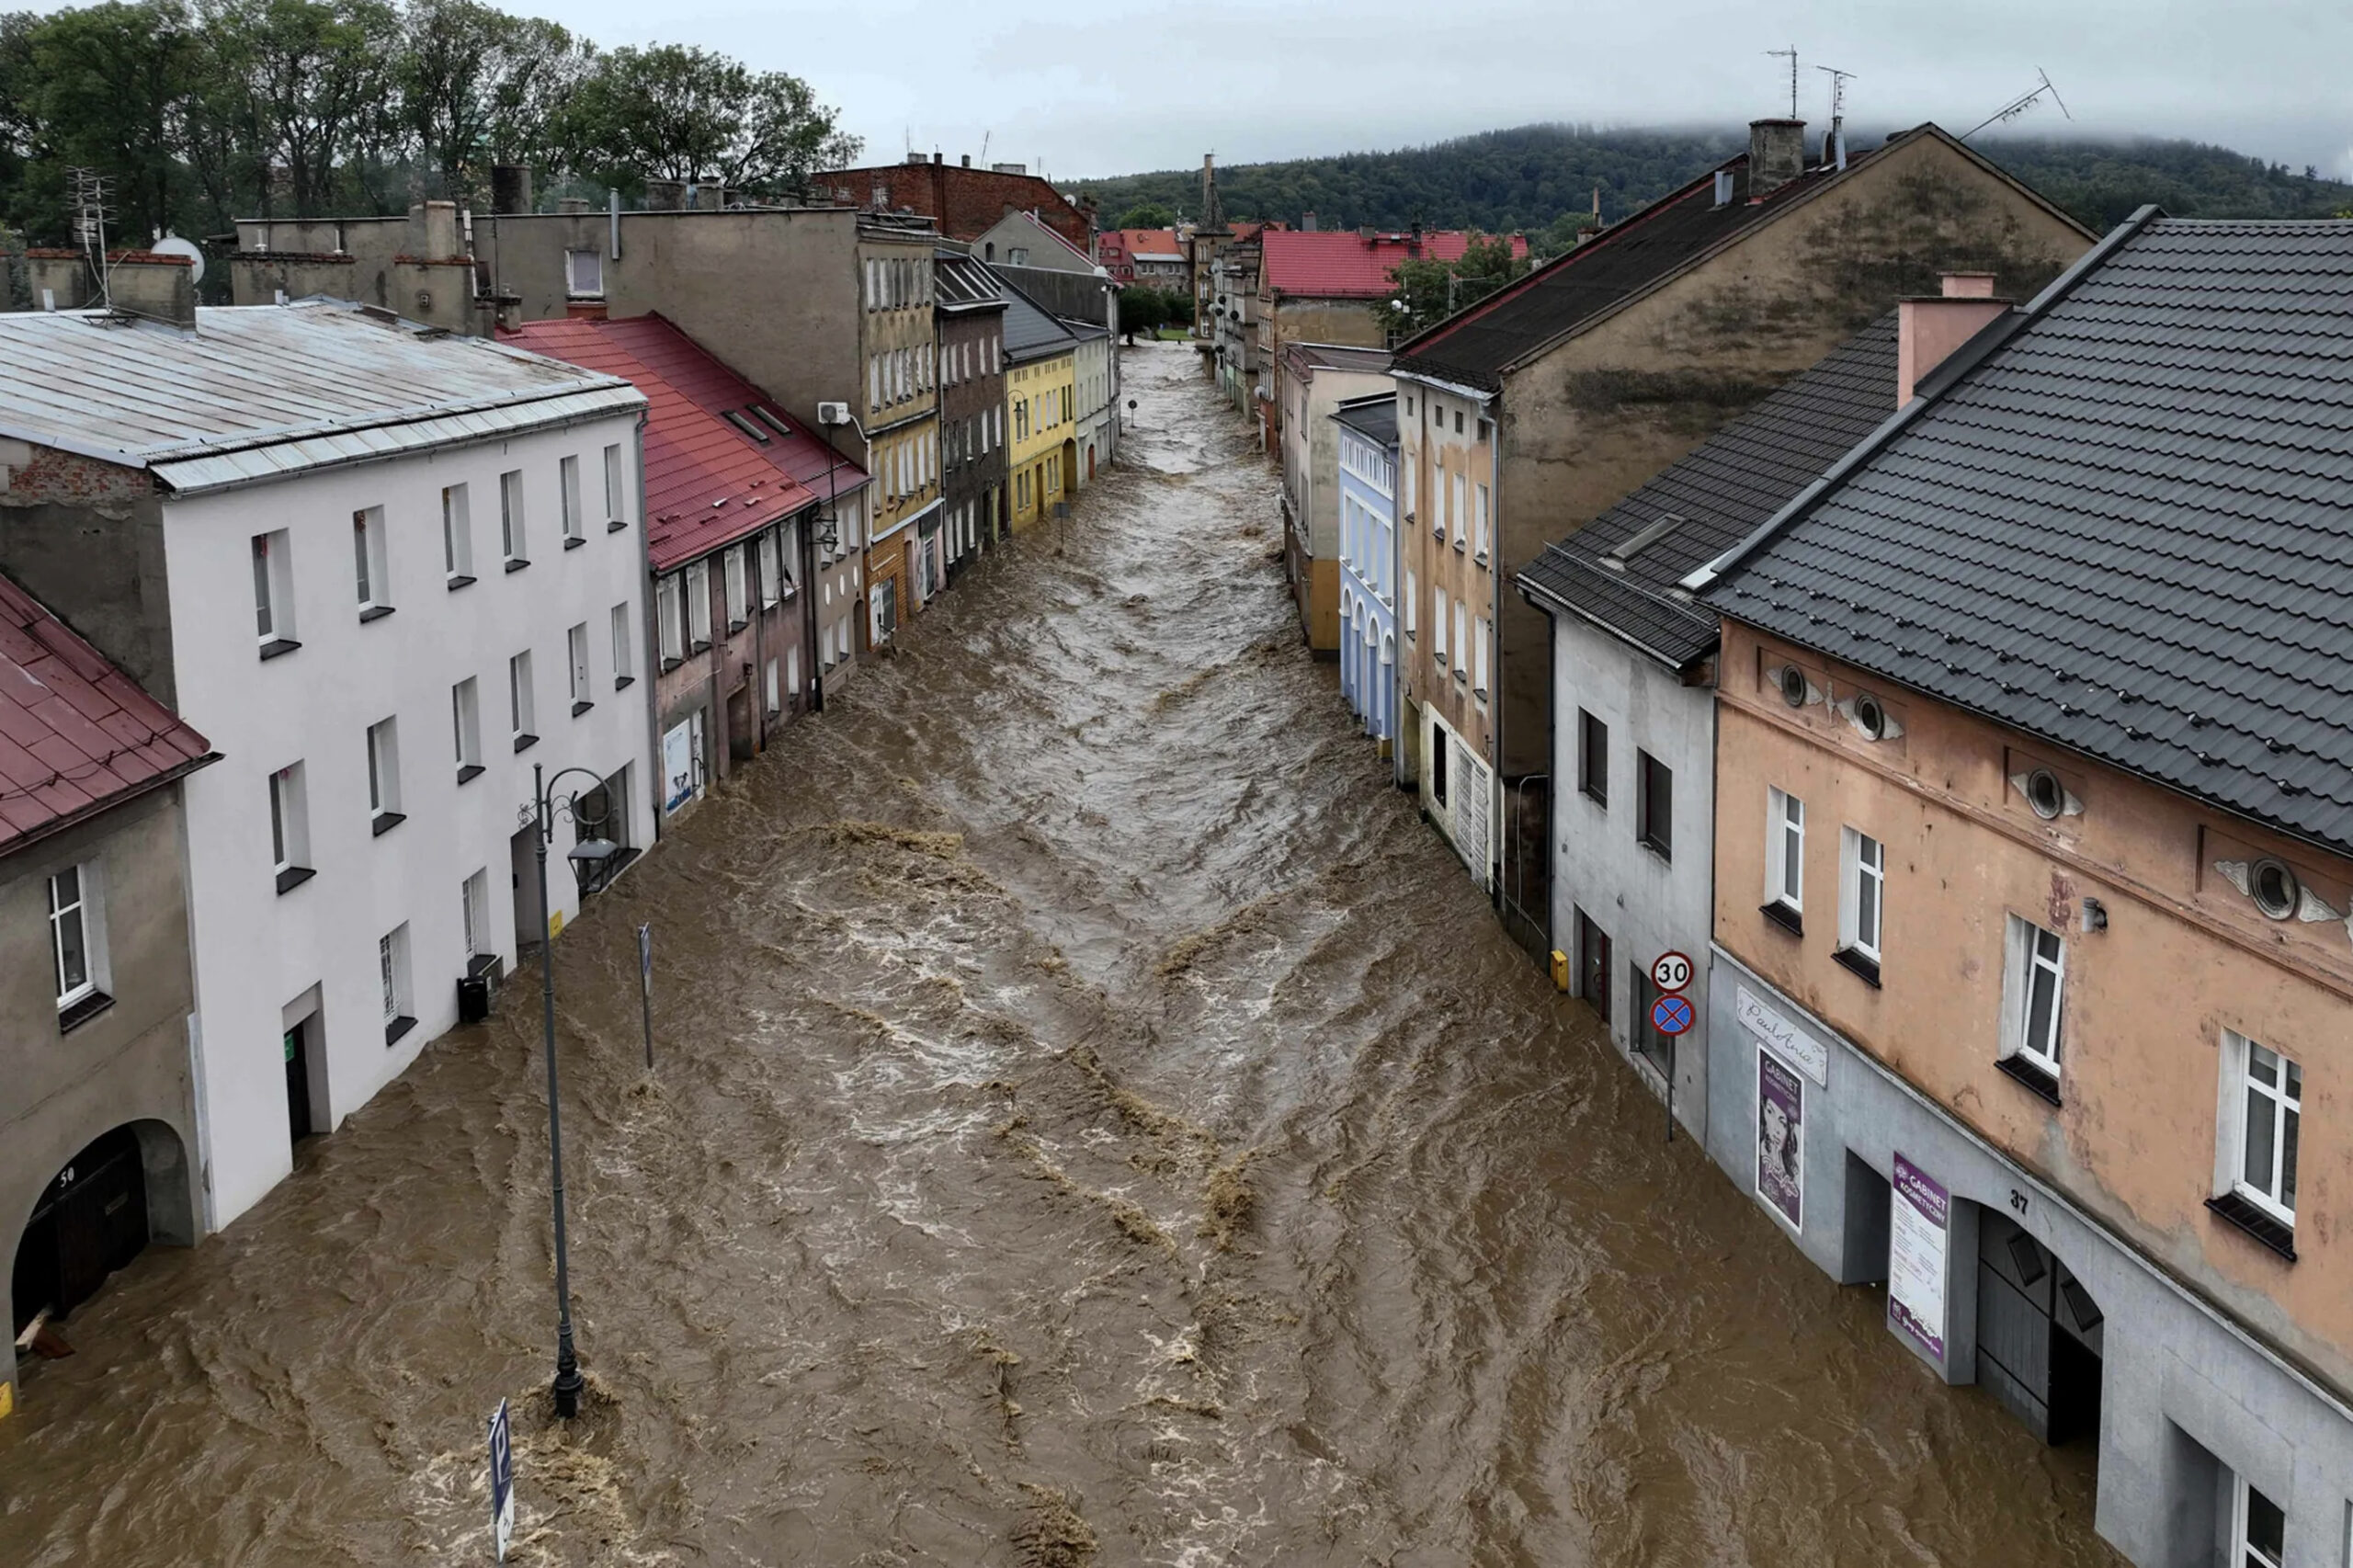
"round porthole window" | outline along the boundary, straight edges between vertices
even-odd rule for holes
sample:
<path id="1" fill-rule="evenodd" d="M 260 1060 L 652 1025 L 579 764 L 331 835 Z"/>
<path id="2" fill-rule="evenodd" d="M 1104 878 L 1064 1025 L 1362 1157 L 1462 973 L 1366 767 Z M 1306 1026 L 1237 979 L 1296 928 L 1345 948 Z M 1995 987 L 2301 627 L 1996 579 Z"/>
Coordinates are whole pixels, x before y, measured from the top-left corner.
<path id="1" fill-rule="evenodd" d="M 1873 741 L 1883 740 L 1887 730 L 1887 716 L 1880 700 L 1872 696 L 1867 694 L 1857 697 L 1854 703 L 1855 722 L 1865 736 Z"/>
<path id="2" fill-rule="evenodd" d="M 1796 666 L 1783 666 L 1779 675 L 1779 686 L 1785 701 L 1793 708 L 1802 708 L 1807 700 L 1808 686 L 1803 671 Z"/>
<path id="3" fill-rule="evenodd" d="M 2299 904 L 2301 890 L 2299 881 L 2291 869 L 2277 859 L 2266 858 L 2256 862 L 2250 869 L 2249 885 L 2251 894 L 2259 910 L 2273 920 L 2285 920 L 2294 915 Z"/>
<path id="4" fill-rule="evenodd" d="M 2025 793 L 2030 806 L 2039 816 L 2046 820 L 2053 820 L 2061 815 L 2065 806 L 2065 790 L 2058 778 L 2051 769 L 2038 767 L 2030 773 L 2026 780 Z"/>

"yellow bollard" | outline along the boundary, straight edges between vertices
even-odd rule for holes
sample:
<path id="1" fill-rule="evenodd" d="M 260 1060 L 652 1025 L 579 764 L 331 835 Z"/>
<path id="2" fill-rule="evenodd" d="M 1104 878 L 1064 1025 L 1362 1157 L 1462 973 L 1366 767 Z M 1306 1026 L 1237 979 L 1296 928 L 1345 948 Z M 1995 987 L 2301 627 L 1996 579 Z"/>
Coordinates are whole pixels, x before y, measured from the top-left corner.
<path id="1" fill-rule="evenodd" d="M 1550 955 L 1552 979 L 1557 990 L 1565 994 L 1570 989 L 1569 971 L 1569 960 L 1566 953 L 1555 949 Z"/>

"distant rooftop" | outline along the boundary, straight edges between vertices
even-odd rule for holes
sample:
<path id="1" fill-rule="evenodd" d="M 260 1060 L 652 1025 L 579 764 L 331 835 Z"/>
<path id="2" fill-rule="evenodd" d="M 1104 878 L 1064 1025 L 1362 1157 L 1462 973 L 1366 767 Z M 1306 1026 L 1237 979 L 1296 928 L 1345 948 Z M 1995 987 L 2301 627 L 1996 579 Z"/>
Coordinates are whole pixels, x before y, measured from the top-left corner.
<path id="1" fill-rule="evenodd" d="M 1474 237 L 1460 230 L 1377 233 L 1368 240 L 1357 231 L 1313 232 L 1269 229 L 1260 233 L 1264 286 L 1279 293 L 1316 298 L 1383 298 L 1395 287 L 1390 274 L 1402 264 L 1416 260 L 1449 262 L 1462 258 Z M 1514 255 L 1525 257 L 1528 246 L 1523 237 L 1512 236 Z"/>

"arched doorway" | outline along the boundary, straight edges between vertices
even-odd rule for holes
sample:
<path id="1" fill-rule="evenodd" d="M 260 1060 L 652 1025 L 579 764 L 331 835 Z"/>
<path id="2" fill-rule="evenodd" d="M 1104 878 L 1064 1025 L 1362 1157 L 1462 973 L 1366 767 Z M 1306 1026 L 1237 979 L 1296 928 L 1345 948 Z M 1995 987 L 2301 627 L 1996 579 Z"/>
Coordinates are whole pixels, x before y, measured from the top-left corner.
<path id="1" fill-rule="evenodd" d="M 84 1146 L 44 1187 L 17 1241 L 11 1276 L 13 1332 L 20 1334 L 42 1311 L 62 1318 L 97 1292 L 109 1274 L 128 1264 L 154 1239 L 188 1244 L 195 1240 L 185 1154 L 176 1132 L 160 1121 L 142 1121 L 117 1127 Z"/>
<path id="2" fill-rule="evenodd" d="M 2104 1314 L 2088 1290 L 2059 1256 L 2004 1214 L 1989 1207 L 1980 1210 L 1977 1331 L 1977 1381 L 2044 1441 L 2055 1447 L 2098 1435 L 2104 1346 Z"/>

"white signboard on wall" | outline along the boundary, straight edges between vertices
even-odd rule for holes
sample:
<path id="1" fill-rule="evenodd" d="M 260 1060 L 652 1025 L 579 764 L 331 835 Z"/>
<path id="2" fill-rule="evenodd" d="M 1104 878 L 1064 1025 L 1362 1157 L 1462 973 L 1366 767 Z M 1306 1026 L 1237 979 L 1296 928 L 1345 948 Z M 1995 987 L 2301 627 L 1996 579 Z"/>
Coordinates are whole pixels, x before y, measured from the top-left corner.
<path id="1" fill-rule="evenodd" d="M 1736 1019 L 1775 1054 L 1819 1085 L 1826 1087 L 1827 1049 L 1820 1042 L 1800 1029 L 1759 1000 L 1744 986 L 1736 986 Z"/>
<path id="2" fill-rule="evenodd" d="M 1949 1192 L 1898 1152 L 1893 1158 L 1892 1221 L 1890 1238 L 1888 1307 L 1891 1321 L 1939 1363 L 1944 1360 Z"/>
<path id="3" fill-rule="evenodd" d="M 664 797 L 665 812 L 674 812 L 694 796 L 696 770 L 693 740 L 693 726 L 690 721 L 681 722 L 665 733 L 663 739 Z"/>

